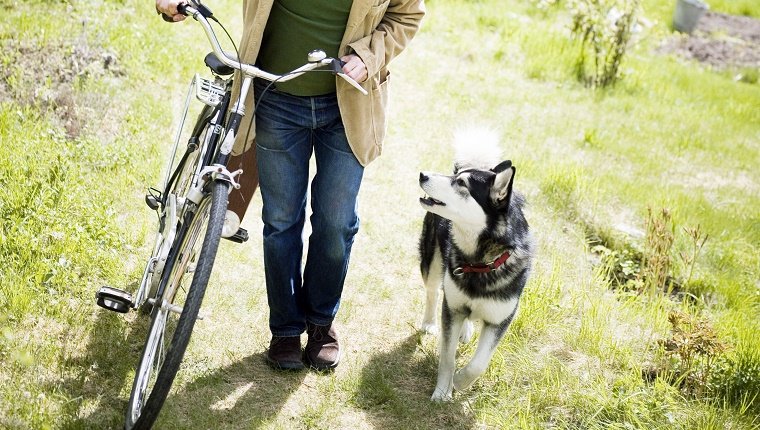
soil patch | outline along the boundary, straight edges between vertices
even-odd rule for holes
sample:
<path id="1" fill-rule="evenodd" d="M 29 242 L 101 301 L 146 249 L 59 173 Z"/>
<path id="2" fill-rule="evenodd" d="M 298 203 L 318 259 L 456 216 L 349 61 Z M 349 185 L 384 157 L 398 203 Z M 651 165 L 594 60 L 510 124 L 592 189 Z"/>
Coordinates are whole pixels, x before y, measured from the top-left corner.
<path id="1" fill-rule="evenodd" d="M 680 34 L 666 40 L 658 49 L 658 53 L 673 54 L 691 60 L 697 61 L 718 70 L 739 69 L 760 69 L 760 20 L 744 16 L 737 16 L 708 11 L 699 20 L 695 29 L 691 34 Z"/>
<path id="2" fill-rule="evenodd" d="M 0 102 L 11 100 L 23 106 L 34 105 L 42 111 L 52 111 L 66 131 L 68 137 L 74 138 L 78 137 L 83 126 L 83 119 L 80 113 L 80 102 L 74 89 L 77 80 L 102 77 L 106 75 L 117 76 L 123 75 L 115 54 L 81 40 L 71 44 L 37 45 L 32 42 L 20 42 L 0 39 L 0 44 L 8 59 L 9 66 L 0 69 Z M 95 105 L 102 105 L 102 101 L 98 101 Z"/>

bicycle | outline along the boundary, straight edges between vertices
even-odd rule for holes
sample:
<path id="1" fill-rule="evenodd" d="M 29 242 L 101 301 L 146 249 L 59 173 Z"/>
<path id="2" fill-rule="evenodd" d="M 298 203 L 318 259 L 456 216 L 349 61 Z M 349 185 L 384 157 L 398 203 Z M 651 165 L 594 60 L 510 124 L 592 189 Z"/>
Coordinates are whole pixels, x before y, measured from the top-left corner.
<path id="1" fill-rule="evenodd" d="M 236 180 L 243 170 L 228 172 L 227 163 L 245 113 L 244 102 L 250 92 L 253 79 L 260 78 L 274 83 L 296 78 L 304 73 L 324 68 L 341 77 L 366 95 L 366 90 L 341 70 L 342 62 L 318 50 L 308 53 L 306 64 L 292 71 L 278 76 L 245 63 L 223 51 L 209 20 L 219 23 L 208 8 L 197 0 L 192 0 L 180 6 L 180 12 L 201 24 L 213 50 L 203 60 L 213 73 L 213 79 L 203 78 L 196 74 L 191 82 L 161 189 L 151 188 L 144 201 L 158 216 L 156 236 L 151 256 L 147 261 L 140 284 L 134 296 L 126 291 L 110 287 L 101 287 L 96 294 L 97 305 L 122 314 L 135 309 L 151 316 L 148 333 L 136 370 L 125 419 L 125 430 L 151 428 L 168 395 L 186 350 L 196 320 L 201 318 L 199 313 L 223 232 L 229 191 L 240 186 Z M 203 103 L 201 110 L 184 147 L 180 144 L 192 97 Z M 237 70 L 241 72 L 242 82 L 237 100 L 232 101 L 233 73 Z M 179 314 L 176 321 L 169 318 Z"/>

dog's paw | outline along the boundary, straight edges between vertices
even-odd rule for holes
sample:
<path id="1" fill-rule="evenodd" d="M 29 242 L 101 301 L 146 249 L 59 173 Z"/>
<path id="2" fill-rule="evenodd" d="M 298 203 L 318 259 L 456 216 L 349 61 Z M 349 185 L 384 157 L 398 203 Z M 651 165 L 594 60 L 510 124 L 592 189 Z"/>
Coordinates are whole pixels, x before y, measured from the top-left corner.
<path id="1" fill-rule="evenodd" d="M 420 331 L 421 331 L 427 334 L 436 335 L 438 332 L 438 327 L 436 323 L 434 322 L 423 322 L 420 327 Z"/>
<path id="2" fill-rule="evenodd" d="M 448 402 L 452 400 L 452 390 L 441 389 L 437 387 L 431 397 L 431 400 L 435 402 Z"/>
<path id="3" fill-rule="evenodd" d="M 472 338 L 474 331 L 473 323 L 469 319 L 464 321 L 460 334 L 459 338 L 459 342 L 464 344 L 469 343 Z"/>
<path id="4" fill-rule="evenodd" d="M 455 373 L 453 379 L 453 386 L 457 391 L 461 391 L 466 389 L 470 387 L 476 378 L 476 376 L 470 375 L 466 371 L 460 370 Z"/>

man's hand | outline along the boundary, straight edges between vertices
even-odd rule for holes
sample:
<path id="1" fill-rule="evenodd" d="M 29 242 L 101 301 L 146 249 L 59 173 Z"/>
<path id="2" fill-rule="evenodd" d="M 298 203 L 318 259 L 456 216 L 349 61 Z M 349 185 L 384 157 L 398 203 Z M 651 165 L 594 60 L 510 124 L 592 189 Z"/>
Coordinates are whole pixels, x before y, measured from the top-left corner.
<path id="1" fill-rule="evenodd" d="M 342 69 L 345 74 L 349 76 L 356 81 L 361 83 L 365 81 L 368 77 L 368 72 L 366 66 L 359 56 L 354 54 L 350 54 L 340 58 L 341 61 L 346 62 Z"/>
<path id="2" fill-rule="evenodd" d="M 169 22 L 178 22 L 184 20 L 186 16 L 178 13 L 177 6 L 183 2 L 180 0 L 156 0 L 156 9 L 157 13 L 162 14 L 169 18 Z"/>

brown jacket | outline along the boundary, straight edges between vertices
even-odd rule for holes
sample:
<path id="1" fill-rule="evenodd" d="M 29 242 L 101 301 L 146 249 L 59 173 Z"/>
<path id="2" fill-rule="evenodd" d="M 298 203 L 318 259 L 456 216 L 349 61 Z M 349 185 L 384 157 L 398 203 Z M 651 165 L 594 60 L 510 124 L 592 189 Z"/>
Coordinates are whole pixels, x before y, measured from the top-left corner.
<path id="1" fill-rule="evenodd" d="M 365 166 L 380 155 L 387 122 L 386 117 L 389 75 L 387 65 L 403 50 L 419 29 L 425 11 L 424 0 L 354 0 L 349 16 L 346 29 L 339 50 L 339 56 L 355 53 L 362 59 L 368 70 L 369 78 L 361 84 L 370 94 L 365 96 L 338 77 L 336 82 L 338 102 L 349 143 L 357 159 Z M 243 62 L 254 63 L 258 54 L 265 26 L 274 0 L 245 0 L 243 7 L 244 30 L 240 46 L 240 54 Z M 233 149 L 233 154 L 238 155 L 248 150 L 254 142 L 255 129 L 247 133 L 246 125 L 251 121 L 244 121 Z M 249 96 L 246 105 L 246 116 L 252 115 L 253 97 Z M 243 138 L 248 134 L 248 142 Z"/>

